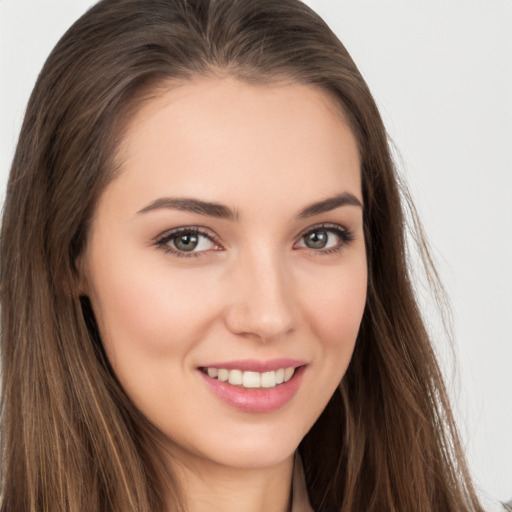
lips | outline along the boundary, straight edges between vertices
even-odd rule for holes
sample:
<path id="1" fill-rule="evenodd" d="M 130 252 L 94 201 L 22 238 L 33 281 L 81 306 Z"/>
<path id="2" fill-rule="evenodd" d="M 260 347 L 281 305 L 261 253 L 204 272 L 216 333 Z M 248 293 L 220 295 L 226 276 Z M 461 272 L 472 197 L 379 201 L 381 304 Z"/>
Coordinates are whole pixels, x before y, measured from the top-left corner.
<path id="1" fill-rule="evenodd" d="M 292 399 L 298 389 L 307 366 L 304 361 L 285 359 L 277 359 L 268 361 L 247 360 L 216 363 L 211 365 L 199 367 L 200 373 L 209 389 L 225 403 L 245 412 L 270 412 L 283 406 Z"/>
<path id="2" fill-rule="evenodd" d="M 266 372 L 271 371 L 275 371 L 281 368 L 286 368 L 290 367 L 297 368 L 307 364 L 307 362 L 303 360 L 287 358 L 275 358 L 277 359 L 265 360 L 265 361 L 253 359 L 235 360 L 211 363 L 200 366 L 203 368 L 224 368 L 229 370 L 236 369 L 243 371 Z"/>
<path id="3" fill-rule="evenodd" d="M 275 371 L 258 372 L 254 371 L 243 371 L 240 369 L 234 369 L 230 370 L 225 368 L 208 367 L 208 368 L 201 369 L 211 378 L 237 386 L 242 386 L 245 388 L 272 388 L 290 380 L 295 371 L 295 367 L 280 368 Z"/>

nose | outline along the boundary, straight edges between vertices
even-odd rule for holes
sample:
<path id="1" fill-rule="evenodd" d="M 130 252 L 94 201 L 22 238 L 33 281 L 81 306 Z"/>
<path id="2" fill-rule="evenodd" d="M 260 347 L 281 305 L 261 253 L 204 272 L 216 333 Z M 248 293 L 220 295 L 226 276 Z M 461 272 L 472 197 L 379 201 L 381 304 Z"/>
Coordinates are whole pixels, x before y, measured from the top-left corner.
<path id="1" fill-rule="evenodd" d="M 294 295 L 288 270 L 286 264 L 276 256 L 261 254 L 248 257 L 238 262 L 233 270 L 229 304 L 225 317 L 226 324 L 229 330 L 235 334 L 254 338 L 264 342 L 269 342 L 286 335 L 294 330 L 297 317 L 294 306 Z"/>

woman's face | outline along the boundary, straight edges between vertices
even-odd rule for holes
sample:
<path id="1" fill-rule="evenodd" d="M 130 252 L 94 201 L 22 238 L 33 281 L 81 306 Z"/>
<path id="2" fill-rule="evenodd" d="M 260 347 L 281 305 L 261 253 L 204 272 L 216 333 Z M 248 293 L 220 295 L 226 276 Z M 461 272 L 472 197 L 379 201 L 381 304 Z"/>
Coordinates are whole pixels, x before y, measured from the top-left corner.
<path id="1" fill-rule="evenodd" d="M 352 355 L 366 299 L 367 270 L 363 232 L 360 163 L 355 139 L 332 99 L 320 89 L 303 85 L 248 85 L 232 78 L 198 79 L 173 88 L 145 104 L 131 122 L 119 151 L 120 175 L 106 187 L 98 203 L 83 261 L 83 291 L 91 300 L 107 356 L 123 388 L 139 409 L 165 434 L 178 460 L 212 462 L 239 468 L 269 466 L 289 458 L 322 411 L 344 375 Z"/>

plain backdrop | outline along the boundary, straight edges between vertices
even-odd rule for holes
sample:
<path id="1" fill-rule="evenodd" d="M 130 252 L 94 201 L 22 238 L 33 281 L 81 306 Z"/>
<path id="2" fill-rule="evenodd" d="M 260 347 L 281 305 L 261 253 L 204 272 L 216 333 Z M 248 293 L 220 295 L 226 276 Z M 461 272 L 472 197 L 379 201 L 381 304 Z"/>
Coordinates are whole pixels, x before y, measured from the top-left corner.
<path id="1" fill-rule="evenodd" d="M 487 501 L 512 499 L 512 92 L 512 0 L 430 0 L 426 2 L 403 0 L 308 0 L 308 4 L 321 14 L 349 50 L 376 98 L 391 138 L 399 153 L 398 164 L 408 183 L 432 246 L 439 270 L 453 306 L 456 357 L 456 373 L 445 336 L 440 335 L 437 344 L 472 472 L 481 493 Z M 42 64 L 52 48 L 69 25 L 94 2 L 87 0 L 0 0 L 0 187 L 2 200 L 12 155 L 28 98 Z M 422 300 L 434 332 L 440 331 L 426 294 Z"/>

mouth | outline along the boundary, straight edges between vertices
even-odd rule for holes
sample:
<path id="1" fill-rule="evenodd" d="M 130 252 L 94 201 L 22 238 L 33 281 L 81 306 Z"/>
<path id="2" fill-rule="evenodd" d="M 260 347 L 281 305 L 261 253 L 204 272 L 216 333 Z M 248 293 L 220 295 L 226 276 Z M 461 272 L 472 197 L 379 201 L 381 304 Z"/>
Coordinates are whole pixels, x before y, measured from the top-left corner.
<path id="1" fill-rule="evenodd" d="M 221 382 L 227 382 L 234 386 L 239 386 L 248 389 L 270 389 L 287 382 L 292 378 L 297 368 L 292 366 L 291 367 L 281 368 L 275 370 L 263 372 L 251 371 L 244 371 L 240 369 L 233 369 L 210 367 L 200 367 L 199 369 L 209 377 L 217 380 Z"/>
<path id="2" fill-rule="evenodd" d="M 279 409 L 292 400 L 301 385 L 302 377 L 308 366 L 306 362 L 287 359 L 283 359 L 270 362 L 244 361 L 236 361 L 225 363 L 215 363 L 214 365 L 198 367 L 199 372 L 208 388 L 225 403 L 244 412 L 260 413 L 269 412 Z"/>

